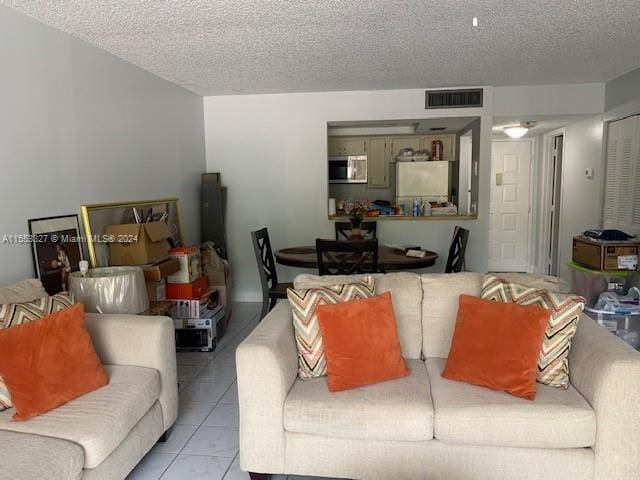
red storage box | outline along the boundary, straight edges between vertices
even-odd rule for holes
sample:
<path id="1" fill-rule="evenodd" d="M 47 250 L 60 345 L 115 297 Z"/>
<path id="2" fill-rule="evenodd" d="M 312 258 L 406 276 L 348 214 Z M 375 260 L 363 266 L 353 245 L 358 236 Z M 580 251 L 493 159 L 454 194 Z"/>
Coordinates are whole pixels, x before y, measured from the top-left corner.
<path id="1" fill-rule="evenodd" d="M 201 277 L 191 283 L 167 283 L 166 292 L 167 299 L 171 300 L 180 299 L 197 299 L 201 298 L 208 288 L 207 280 L 205 277 Z"/>

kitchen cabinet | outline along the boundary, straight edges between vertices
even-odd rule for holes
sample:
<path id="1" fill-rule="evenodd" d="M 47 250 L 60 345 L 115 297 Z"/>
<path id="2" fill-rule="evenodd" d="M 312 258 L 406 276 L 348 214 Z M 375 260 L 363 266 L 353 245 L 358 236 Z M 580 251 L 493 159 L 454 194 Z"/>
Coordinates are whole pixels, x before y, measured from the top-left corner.
<path id="1" fill-rule="evenodd" d="M 366 139 L 361 137 L 329 137 L 328 142 L 328 152 L 329 156 L 354 155 L 363 155 L 367 153 Z"/>
<path id="2" fill-rule="evenodd" d="M 391 137 L 391 146 L 390 150 L 391 154 L 391 159 L 394 160 L 399 154 L 402 149 L 407 148 L 411 148 L 415 151 L 420 149 L 420 137 L 413 136 L 411 137 Z"/>
<path id="3" fill-rule="evenodd" d="M 368 187 L 379 188 L 387 188 L 389 185 L 389 164 L 390 160 L 389 149 L 389 143 L 386 137 L 372 137 L 367 139 L 368 151 Z"/>
<path id="4" fill-rule="evenodd" d="M 432 153 L 432 141 L 437 140 L 441 140 L 443 143 L 443 156 L 441 160 L 446 161 L 455 161 L 455 135 L 444 134 L 446 135 L 434 135 L 424 136 L 420 138 L 420 149 L 425 149 Z"/>

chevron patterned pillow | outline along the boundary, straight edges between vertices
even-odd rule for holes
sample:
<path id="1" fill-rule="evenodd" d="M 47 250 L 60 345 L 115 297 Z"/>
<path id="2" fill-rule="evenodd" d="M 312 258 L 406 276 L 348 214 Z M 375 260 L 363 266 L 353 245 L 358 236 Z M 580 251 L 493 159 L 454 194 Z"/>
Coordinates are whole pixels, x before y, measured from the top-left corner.
<path id="1" fill-rule="evenodd" d="M 47 296 L 30 302 L 22 303 L 0 304 L 0 329 L 4 329 L 38 319 L 72 306 L 74 303 L 73 297 L 68 293 L 59 293 L 52 296 Z M 13 406 L 9 392 L 1 376 L 0 377 L 0 412 Z"/>
<path id="2" fill-rule="evenodd" d="M 327 375 L 327 370 L 322 339 L 318 318 L 316 314 L 316 306 L 324 304 L 334 304 L 357 299 L 369 298 L 375 296 L 375 279 L 371 277 L 364 277 L 361 282 L 349 284 L 319 287 L 304 290 L 288 289 L 287 294 L 292 310 L 295 335 L 298 350 L 299 370 L 299 378 L 308 379 Z"/>
<path id="3" fill-rule="evenodd" d="M 481 297 L 487 299 L 505 303 L 511 302 L 522 305 L 532 305 L 539 306 L 549 311 L 550 315 L 538 361 L 537 376 L 537 382 L 554 387 L 569 388 L 569 365 L 568 358 L 572 339 L 577 330 L 578 322 L 586 300 L 578 295 L 558 293 L 509 282 L 494 275 L 485 275 L 483 283 Z"/>

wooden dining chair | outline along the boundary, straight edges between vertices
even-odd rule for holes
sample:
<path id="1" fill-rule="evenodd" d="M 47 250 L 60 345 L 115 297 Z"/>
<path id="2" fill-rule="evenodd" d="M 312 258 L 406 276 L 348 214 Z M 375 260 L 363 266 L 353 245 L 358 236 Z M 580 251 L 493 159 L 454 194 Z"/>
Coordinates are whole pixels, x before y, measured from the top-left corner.
<path id="1" fill-rule="evenodd" d="M 319 275 L 348 275 L 364 273 L 376 273 L 378 270 L 378 239 L 355 241 L 343 241 L 316 239 L 316 249 L 318 261 Z"/>
<path id="2" fill-rule="evenodd" d="M 448 257 L 445 269 L 445 273 L 461 272 L 463 270 L 465 263 L 465 255 L 469 234 L 469 230 L 466 229 L 459 226 L 455 226 L 454 233 L 451 245 L 450 245 Z"/>
<path id="3" fill-rule="evenodd" d="M 287 298 L 287 288 L 292 288 L 292 283 L 279 283 L 271 246 L 267 228 L 264 228 L 257 231 L 251 232 L 252 239 L 260 276 L 263 300 L 260 319 L 264 318 L 269 311 L 274 307 L 278 299 Z"/>
<path id="4" fill-rule="evenodd" d="M 335 221 L 335 236 L 336 240 L 346 240 L 350 238 L 351 232 L 351 222 L 339 222 Z M 377 222 L 369 222 L 362 222 L 361 227 L 361 232 L 365 239 L 377 239 Z"/>

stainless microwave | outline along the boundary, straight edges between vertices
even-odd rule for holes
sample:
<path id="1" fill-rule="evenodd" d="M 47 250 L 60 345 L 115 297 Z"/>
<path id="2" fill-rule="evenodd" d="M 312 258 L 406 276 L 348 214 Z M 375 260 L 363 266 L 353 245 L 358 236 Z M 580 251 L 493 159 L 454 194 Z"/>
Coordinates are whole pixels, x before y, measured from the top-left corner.
<path id="1" fill-rule="evenodd" d="M 367 183 L 367 155 L 351 155 L 349 156 L 329 156 L 329 183 Z"/>

